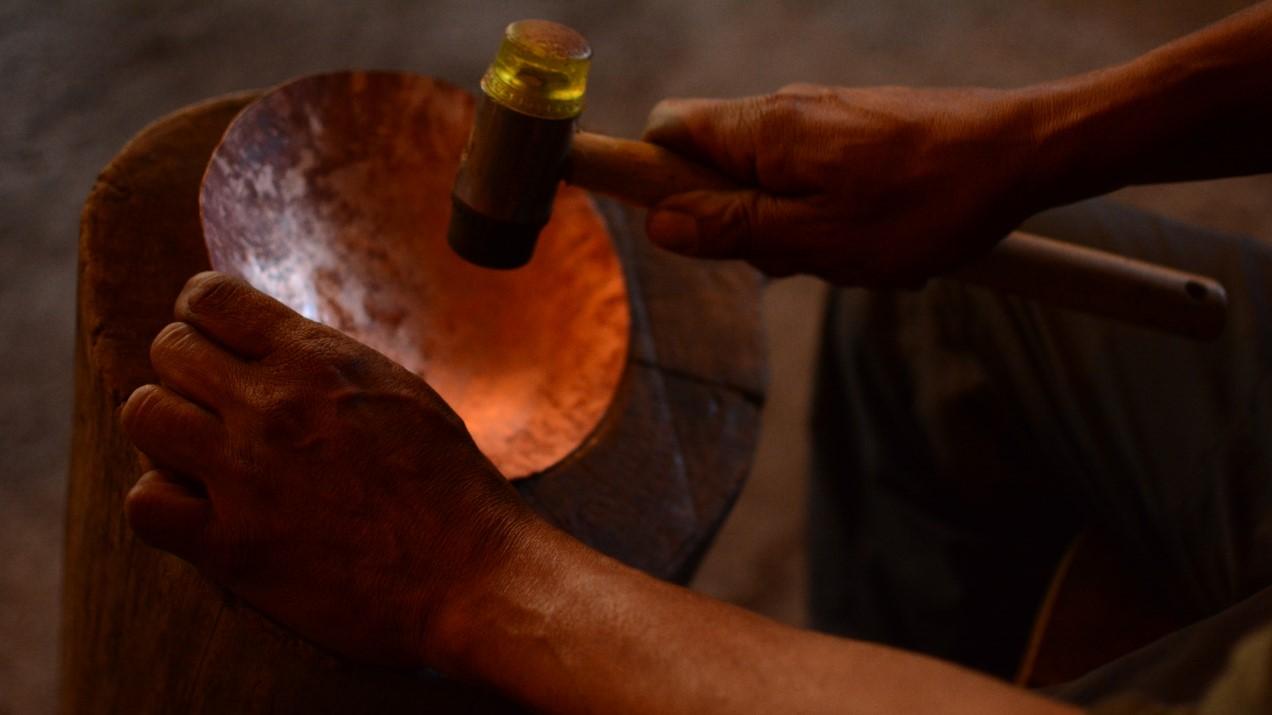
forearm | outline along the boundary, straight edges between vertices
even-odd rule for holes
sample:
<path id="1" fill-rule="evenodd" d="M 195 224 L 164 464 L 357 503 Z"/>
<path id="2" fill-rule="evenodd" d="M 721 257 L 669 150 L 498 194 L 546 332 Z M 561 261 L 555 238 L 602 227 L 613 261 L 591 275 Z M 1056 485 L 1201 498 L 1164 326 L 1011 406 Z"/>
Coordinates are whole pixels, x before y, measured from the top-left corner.
<path id="1" fill-rule="evenodd" d="M 1041 208 L 1108 192 L 1128 185 L 1232 176 L 1272 171 L 1272 2 L 1264 2 L 1203 30 L 1162 47 L 1127 64 L 1052 83 L 1025 88 L 1016 97 L 1033 115 L 1037 150 L 1031 178 Z"/>
<path id="2" fill-rule="evenodd" d="M 800 631 L 651 578 L 621 565 L 560 534 L 535 544 L 533 553 L 517 560 L 515 587 L 500 589 L 463 604 L 449 615 L 446 640 L 469 644 L 448 663 L 455 673 L 494 685 L 508 695 L 539 710 L 560 713 L 769 713 L 773 712 L 896 713 L 1073 713 L 1069 708 L 949 664 L 887 648 Z"/>

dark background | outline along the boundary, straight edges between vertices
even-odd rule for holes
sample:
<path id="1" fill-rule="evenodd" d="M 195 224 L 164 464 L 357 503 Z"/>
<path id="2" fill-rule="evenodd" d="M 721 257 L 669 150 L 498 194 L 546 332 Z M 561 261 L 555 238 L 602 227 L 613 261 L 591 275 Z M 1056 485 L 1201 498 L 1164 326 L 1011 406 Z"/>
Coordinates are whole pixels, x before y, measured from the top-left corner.
<path id="1" fill-rule="evenodd" d="M 353 67 L 407 69 L 474 87 L 509 20 L 538 16 L 571 24 L 590 38 L 595 59 L 585 123 L 591 129 L 632 136 L 639 132 L 648 108 L 661 96 L 760 94 L 795 80 L 847 84 L 1019 85 L 1119 62 L 1249 4 L 1238 0 L 889 0 L 759 2 L 664 0 L 604 2 L 407 2 L 403 0 L 223 2 L 5 0 L 0 6 L 0 434 L 0 713 L 50 712 L 54 705 L 63 501 L 69 431 L 77 221 L 79 209 L 96 173 L 129 137 L 150 121 L 189 102 L 237 89 L 259 87 L 320 70 Z M 772 392 L 753 479 L 698 578 L 698 588 L 789 622 L 803 622 L 802 527 L 809 371 L 823 286 L 810 279 L 793 279 L 772 285 L 764 302 L 774 351 Z M 1122 199 L 1178 217 L 1272 240 L 1272 177 L 1123 191 Z"/>

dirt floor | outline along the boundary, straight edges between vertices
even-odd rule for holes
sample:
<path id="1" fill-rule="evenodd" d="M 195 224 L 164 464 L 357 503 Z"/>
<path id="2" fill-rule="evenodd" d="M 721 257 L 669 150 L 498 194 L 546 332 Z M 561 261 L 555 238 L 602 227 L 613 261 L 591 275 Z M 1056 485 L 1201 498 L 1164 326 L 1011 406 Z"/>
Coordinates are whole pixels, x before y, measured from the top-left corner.
<path id="1" fill-rule="evenodd" d="M 724 96 L 771 91 L 788 82 L 1015 86 L 1118 62 L 1248 4 L 1234 0 L 1016 0 L 885 0 L 766 2 L 662 0 L 582 3 L 371 0 L 355 3 L 316 0 L 226 1 L 182 5 L 154 0 L 12 0 L 0 6 L 0 65 L 5 87 L 0 122 L 0 520 L 0 713 L 48 713 L 54 708 L 62 519 L 71 397 L 70 368 L 78 210 L 95 174 L 134 132 L 167 111 L 206 97 L 335 67 L 406 68 L 474 87 L 507 21 L 541 16 L 572 24 L 590 37 L 596 53 L 586 125 L 621 135 L 638 134 L 648 107 L 667 94 Z M 807 439 L 805 417 L 822 285 L 797 278 L 772 285 L 764 303 L 772 343 L 772 394 L 752 480 L 699 575 L 698 588 L 789 622 L 804 621 L 802 531 Z M 1189 221 L 1272 239 L 1272 178 L 1263 178 L 1124 191 L 1124 199 Z"/>

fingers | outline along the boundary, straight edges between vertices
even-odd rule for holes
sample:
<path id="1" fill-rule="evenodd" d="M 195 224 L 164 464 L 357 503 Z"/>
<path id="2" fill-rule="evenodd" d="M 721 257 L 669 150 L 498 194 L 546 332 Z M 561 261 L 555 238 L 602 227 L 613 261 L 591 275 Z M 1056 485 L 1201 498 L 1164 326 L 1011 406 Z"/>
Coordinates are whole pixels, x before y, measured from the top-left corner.
<path id="1" fill-rule="evenodd" d="M 694 135 L 690 125 L 691 120 L 701 123 L 709 116 L 717 112 L 716 106 L 728 102 L 727 100 L 693 99 L 673 98 L 659 101 L 649 113 L 642 138 L 643 140 L 655 143 L 682 154 L 694 155 L 695 149 Z"/>
<path id="2" fill-rule="evenodd" d="M 179 322 L 167 325 L 152 342 L 150 353 L 151 363 L 165 386 L 206 408 L 219 413 L 229 404 L 239 400 L 248 365 L 203 335 L 187 323 Z"/>
<path id="3" fill-rule="evenodd" d="M 703 191 L 676 195 L 653 207 L 647 217 L 646 232 L 654 243 L 679 253 L 702 258 L 735 258 L 755 261 L 781 257 L 790 252 L 793 237 L 814 221 L 814 212 L 799 200 L 776 197 L 757 191 L 713 192 Z"/>
<path id="4" fill-rule="evenodd" d="M 171 552 L 189 561 L 197 563 L 202 560 L 204 538 L 212 518 L 212 509 L 208 500 L 162 470 L 154 470 L 144 473 L 125 498 L 125 513 L 131 527 L 141 540 L 154 547 Z"/>
<path id="5" fill-rule="evenodd" d="M 205 272 L 193 276 L 183 289 L 176 302 L 175 313 L 177 320 L 187 322 L 235 354 L 248 359 L 261 359 L 274 351 L 301 332 L 308 331 L 314 325 L 291 309 L 273 298 L 253 288 L 243 280 L 214 272 Z"/>
<path id="6" fill-rule="evenodd" d="M 175 468 L 183 473 L 198 477 L 220 467 L 219 461 L 225 447 L 225 434 L 223 425 L 213 414 L 166 388 L 155 385 L 144 385 L 133 392 L 121 409 L 120 420 L 126 434 L 141 451 L 155 463 Z"/>
<path id="7" fill-rule="evenodd" d="M 766 98 L 761 96 L 724 100 L 700 99 L 669 99 L 659 102 L 650 113 L 643 136 L 644 140 L 663 146 L 677 153 L 719 169 L 732 178 L 748 184 L 755 183 L 755 156 Z"/>

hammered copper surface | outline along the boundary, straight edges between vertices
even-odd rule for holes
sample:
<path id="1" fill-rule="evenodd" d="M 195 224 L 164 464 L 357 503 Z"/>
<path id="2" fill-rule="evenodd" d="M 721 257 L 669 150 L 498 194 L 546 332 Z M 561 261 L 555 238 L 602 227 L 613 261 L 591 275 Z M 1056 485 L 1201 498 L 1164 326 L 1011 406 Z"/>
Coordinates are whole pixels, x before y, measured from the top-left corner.
<path id="1" fill-rule="evenodd" d="M 604 221 L 585 192 L 563 186 L 531 264 L 513 272 L 475 268 L 453 254 L 445 242 L 452 184 L 473 114 L 473 100 L 466 92 L 432 79 L 407 74 L 355 72 L 306 77 L 267 93 L 235 119 L 210 162 L 200 196 L 203 227 L 212 267 L 242 277 L 307 316 L 348 333 L 424 377 L 462 416 L 478 445 L 509 479 L 546 470 L 580 445 L 598 425 L 614 395 L 626 361 L 630 321 L 624 278 Z"/>

